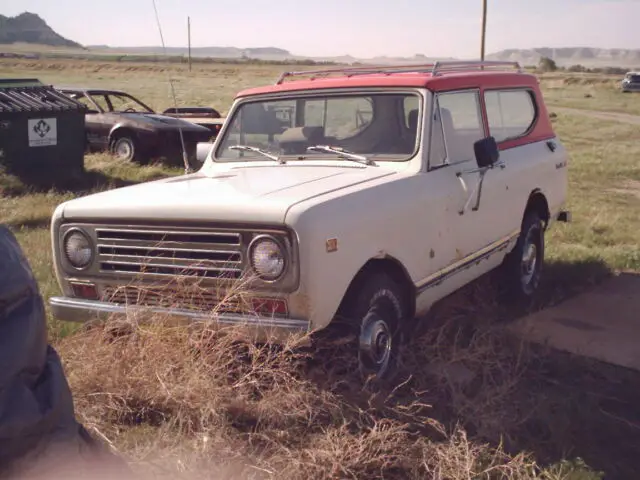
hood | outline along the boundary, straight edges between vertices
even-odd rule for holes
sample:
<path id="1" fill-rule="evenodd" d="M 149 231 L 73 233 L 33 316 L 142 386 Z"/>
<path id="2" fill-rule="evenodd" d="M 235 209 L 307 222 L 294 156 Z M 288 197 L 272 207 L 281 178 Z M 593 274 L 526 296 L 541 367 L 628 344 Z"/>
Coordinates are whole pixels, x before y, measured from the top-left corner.
<path id="1" fill-rule="evenodd" d="M 136 113 L 119 113 L 115 114 L 120 119 L 125 119 L 131 122 L 142 125 L 148 125 L 154 129 L 163 128 L 177 129 L 179 128 L 193 130 L 197 131 L 206 130 L 205 127 L 201 127 L 193 123 L 180 118 L 177 118 L 156 114 L 138 112 Z"/>
<path id="2" fill-rule="evenodd" d="M 379 167 L 323 166 L 298 163 L 289 163 L 284 165 L 238 166 L 222 172 L 196 173 L 112 190 L 69 201 L 63 207 L 63 217 L 70 220 L 168 220 L 172 219 L 202 221 L 210 220 L 255 223 L 284 223 L 287 212 L 294 205 L 334 191 L 395 174 L 395 171 Z"/>

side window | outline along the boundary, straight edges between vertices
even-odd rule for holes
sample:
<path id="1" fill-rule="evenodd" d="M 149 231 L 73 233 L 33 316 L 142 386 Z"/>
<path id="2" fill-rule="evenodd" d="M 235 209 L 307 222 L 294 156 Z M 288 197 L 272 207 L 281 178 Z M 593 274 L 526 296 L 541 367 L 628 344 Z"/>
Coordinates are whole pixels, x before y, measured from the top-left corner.
<path id="1" fill-rule="evenodd" d="M 489 126 L 490 134 L 499 142 L 512 138 L 516 138 L 525 134 L 532 126 L 536 118 L 536 112 L 532 95 L 528 90 L 506 90 L 504 91 L 489 91 L 485 92 L 485 101 Z"/>
<path id="2" fill-rule="evenodd" d="M 436 98 L 432 123 L 431 138 L 429 154 L 429 168 L 436 168 L 441 166 L 446 163 L 447 156 L 440 112 L 438 100 Z"/>
<path id="3" fill-rule="evenodd" d="M 109 112 L 111 110 L 110 109 L 105 99 L 105 96 L 95 95 L 91 95 L 91 99 L 105 112 Z"/>
<path id="4" fill-rule="evenodd" d="M 86 96 L 82 95 L 83 96 L 78 96 L 74 95 L 73 98 L 83 104 L 87 107 L 87 113 L 99 113 L 97 109 L 96 109 L 94 105 Z"/>
<path id="5" fill-rule="evenodd" d="M 446 163 L 455 163 L 473 159 L 475 155 L 473 146 L 476 141 L 485 137 L 478 93 L 474 91 L 463 91 L 439 94 L 437 98 L 437 112 L 440 122 L 433 123 L 435 128 L 440 123 L 446 149 Z"/>

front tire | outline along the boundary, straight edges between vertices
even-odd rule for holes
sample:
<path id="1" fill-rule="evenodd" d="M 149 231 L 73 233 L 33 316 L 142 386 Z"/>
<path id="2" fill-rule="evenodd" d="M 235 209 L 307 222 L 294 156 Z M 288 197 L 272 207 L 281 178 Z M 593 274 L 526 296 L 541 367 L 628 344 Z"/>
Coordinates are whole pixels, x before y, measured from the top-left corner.
<path id="1" fill-rule="evenodd" d="M 544 223 L 538 212 L 528 212 L 523 221 L 520 235 L 514 248 L 507 258 L 505 266 L 505 280 L 510 302 L 527 303 L 532 301 L 538 290 L 544 262 L 545 241 L 544 236 Z"/>
<path id="2" fill-rule="evenodd" d="M 407 315 L 407 308 L 406 301 L 399 284 L 386 274 L 377 272 L 369 275 L 358 286 L 345 310 L 345 314 L 351 326 L 356 332 L 356 345 L 359 369 L 363 377 L 368 378 L 372 377 L 374 381 L 390 380 L 396 372 L 401 346 L 403 340 L 401 326 Z"/>
<path id="3" fill-rule="evenodd" d="M 139 157 L 138 147 L 134 139 L 126 135 L 116 137 L 112 140 L 110 148 L 111 153 L 117 158 L 129 162 L 138 161 Z"/>

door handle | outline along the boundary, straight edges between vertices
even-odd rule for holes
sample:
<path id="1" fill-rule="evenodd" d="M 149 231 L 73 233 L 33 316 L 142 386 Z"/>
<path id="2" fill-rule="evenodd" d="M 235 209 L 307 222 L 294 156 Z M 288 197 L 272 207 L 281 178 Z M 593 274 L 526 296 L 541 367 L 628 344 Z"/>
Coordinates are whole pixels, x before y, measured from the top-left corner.
<path id="1" fill-rule="evenodd" d="M 479 167 L 467 170 L 460 171 L 456 172 L 456 176 L 460 177 L 463 175 L 471 174 L 475 173 L 479 173 L 483 175 L 489 170 L 491 170 L 497 167 L 500 167 L 500 169 L 505 169 L 506 165 L 504 161 L 499 161 L 487 167 Z"/>

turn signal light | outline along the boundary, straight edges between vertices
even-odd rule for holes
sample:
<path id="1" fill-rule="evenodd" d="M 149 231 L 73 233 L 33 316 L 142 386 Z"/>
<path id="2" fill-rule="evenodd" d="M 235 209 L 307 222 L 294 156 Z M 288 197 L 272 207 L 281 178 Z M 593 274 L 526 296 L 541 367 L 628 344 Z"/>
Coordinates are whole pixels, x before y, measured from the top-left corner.
<path id="1" fill-rule="evenodd" d="M 264 298 L 253 298 L 251 302 L 253 310 L 259 315 L 268 316 L 272 315 L 285 316 L 288 314 L 288 310 L 286 301 L 282 299 Z"/>
<path id="2" fill-rule="evenodd" d="M 73 292 L 74 296 L 77 297 L 87 299 L 98 299 L 98 295 L 97 290 L 95 284 L 87 283 L 79 283 L 73 282 L 69 285 L 71 285 Z"/>

